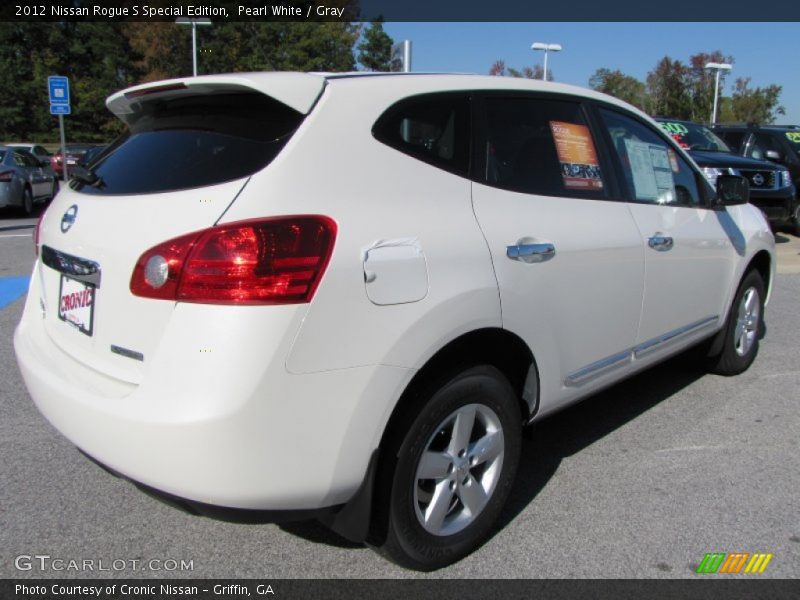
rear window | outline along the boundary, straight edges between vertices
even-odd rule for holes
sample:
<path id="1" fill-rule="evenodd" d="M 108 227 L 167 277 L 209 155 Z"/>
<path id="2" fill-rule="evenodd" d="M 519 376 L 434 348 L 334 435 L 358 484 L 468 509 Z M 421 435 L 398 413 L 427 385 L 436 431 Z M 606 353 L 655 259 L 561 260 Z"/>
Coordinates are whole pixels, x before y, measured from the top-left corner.
<path id="1" fill-rule="evenodd" d="M 271 162 L 302 121 L 302 114 L 262 94 L 254 92 L 236 92 L 144 101 L 137 115 L 129 121 L 131 131 L 116 140 L 92 167 L 92 171 L 100 179 L 92 186 L 73 179 L 73 188 L 84 193 L 110 195 L 157 193 L 212 185 L 250 176 Z"/>

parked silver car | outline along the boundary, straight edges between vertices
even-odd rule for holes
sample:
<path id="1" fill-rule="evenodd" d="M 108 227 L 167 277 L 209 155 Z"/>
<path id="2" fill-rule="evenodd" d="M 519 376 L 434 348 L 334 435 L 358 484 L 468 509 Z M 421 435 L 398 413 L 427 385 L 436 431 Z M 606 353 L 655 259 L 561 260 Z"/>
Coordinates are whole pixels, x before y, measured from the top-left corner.
<path id="1" fill-rule="evenodd" d="M 46 163 L 49 165 L 51 154 L 48 150 L 41 145 L 29 143 L 9 143 L 5 146 L 12 148 L 24 150 L 30 153 L 38 160 L 42 163 Z"/>
<path id="2" fill-rule="evenodd" d="M 18 207 L 26 216 L 31 215 L 35 204 L 46 202 L 55 196 L 58 190 L 58 181 L 52 171 L 43 167 L 38 159 L 29 152 L 19 148 L 0 146 L 0 207 Z"/>

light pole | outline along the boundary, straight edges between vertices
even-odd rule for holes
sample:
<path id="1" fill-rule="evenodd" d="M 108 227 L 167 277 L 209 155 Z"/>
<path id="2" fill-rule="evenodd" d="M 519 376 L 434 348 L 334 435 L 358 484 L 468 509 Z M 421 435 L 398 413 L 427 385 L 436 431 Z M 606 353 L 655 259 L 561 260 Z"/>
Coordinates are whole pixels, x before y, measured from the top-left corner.
<path id="1" fill-rule="evenodd" d="M 209 26 L 212 24 L 210 19 L 205 18 L 193 19 L 185 17 L 180 17 L 176 19 L 175 23 L 181 25 L 192 25 L 192 50 L 193 72 L 193 76 L 197 77 L 197 57 L 196 34 L 196 28 L 198 25 L 203 26 Z"/>
<path id="2" fill-rule="evenodd" d="M 548 58 L 548 54 L 550 51 L 557 52 L 562 50 L 562 46 L 559 44 L 552 44 L 548 43 L 534 42 L 531 47 L 534 50 L 540 50 L 544 51 L 544 65 L 543 80 L 546 81 L 548 80 L 547 69 Z"/>
<path id="3" fill-rule="evenodd" d="M 715 70 L 716 73 L 715 78 L 714 99 L 712 113 L 711 122 L 712 126 L 716 123 L 719 87 L 720 71 L 729 71 L 732 69 L 732 65 L 727 63 L 722 63 L 710 62 L 705 65 L 705 68 Z"/>

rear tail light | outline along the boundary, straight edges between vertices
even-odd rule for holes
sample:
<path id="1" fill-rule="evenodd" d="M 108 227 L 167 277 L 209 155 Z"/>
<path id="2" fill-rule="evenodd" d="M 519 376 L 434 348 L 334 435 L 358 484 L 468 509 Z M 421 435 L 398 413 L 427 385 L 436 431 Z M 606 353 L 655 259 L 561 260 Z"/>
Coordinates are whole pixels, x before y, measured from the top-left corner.
<path id="1" fill-rule="evenodd" d="M 36 223 L 34 231 L 34 236 L 35 254 L 38 258 L 40 247 L 40 233 L 41 225 L 45 215 L 45 212 L 43 211 Z"/>
<path id="2" fill-rule="evenodd" d="M 12 171 L 6 171 L 4 172 L 0 172 L 0 182 L 11 182 L 13 178 L 14 172 Z"/>
<path id="3" fill-rule="evenodd" d="M 137 296 L 186 302 L 221 304 L 285 304 L 310 302 L 330 260 L 336 235 L 336 223 L 329 218 L 322 216 L 293 216 L 239 222 L 222 225 L 169 240 L 146 251 L 137 261 L 130 282 L 131 292 Z"/>

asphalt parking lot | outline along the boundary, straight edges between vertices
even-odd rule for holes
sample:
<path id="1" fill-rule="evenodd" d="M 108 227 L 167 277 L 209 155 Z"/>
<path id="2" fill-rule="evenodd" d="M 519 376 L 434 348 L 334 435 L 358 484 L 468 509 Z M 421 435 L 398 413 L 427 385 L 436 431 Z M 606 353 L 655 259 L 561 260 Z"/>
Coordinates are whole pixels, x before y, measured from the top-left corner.
<path id="1" fill-rule="evenodd" d="M 800 574 L 800 454 L 798 448 L 800 381 L 800 318 L 800 239 L 788 234 L 778 234 L 779 269 L 767 315 L 768 332 L 753 368 L 735 379 L 706 375 L 683 356 L 615 387 L 539 424 L 525 443 L 518 481 L 497 531 L 484 547 L 459 563 L 423 577 L 468 578 L 692 578 L 700 561 L 709 552 L 772 552 L 773 558 L 761 577 L 794 578 Z M 22 310 L 24 289 L 2 284 L 0 297 L 0 578 L 41 577 L 366 578 L 422 577 L 388 563 L 367 548 L 346 542 L 316 523 L 241 525 L 190 516 L 149 497 L 130 484 L 109 475 L 85 458 L 39 415 L 24 389 L 13 354 L 11 336 Z M 29 275 L 34 258 L 31 235 L 35 220 L 13 218 L 0 213 L 0 279 Z M 53 560 L 92 561 L 94 570 L 55 570 Z M 49 555 L 45 568 L 19 557 Z"/>

